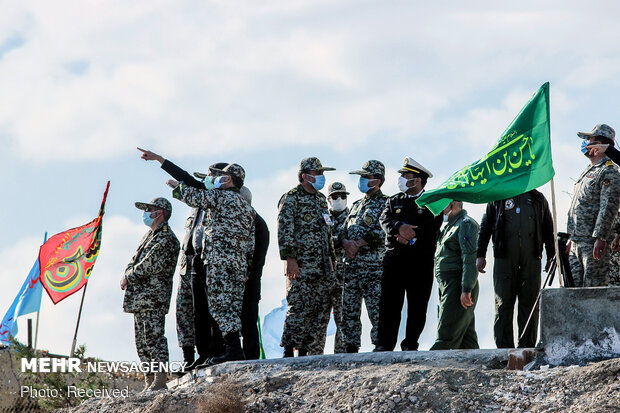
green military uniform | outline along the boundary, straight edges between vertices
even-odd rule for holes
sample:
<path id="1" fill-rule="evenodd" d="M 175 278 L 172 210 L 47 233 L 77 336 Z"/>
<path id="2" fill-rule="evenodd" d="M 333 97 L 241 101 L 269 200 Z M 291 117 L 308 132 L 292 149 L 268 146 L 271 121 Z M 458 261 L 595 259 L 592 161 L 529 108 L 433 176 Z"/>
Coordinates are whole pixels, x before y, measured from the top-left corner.
<path id="1" fill-rule="evenodd" d="M 184 348 L 190 347 L 192 351 L 195 344 L 194 321 L 194 316 L 193 301 L 191 279 L 191 275 L 183 270 L 188 267 L 182 265 L 179 275 L 179 281 L 177 290 L 176 307 L 176 319 L 177 323 L 176 328 L 179 347 Z M 183 254 L 181 259 L 185 261 L 185 254 Z"/>
<path id="2" fill-rule="evenodd" d="M 348 208 L 342 211 L 329 210 L 329 216 L 332 222 L 332 239 L 335 249 L 337 266 L 334 272 L 334 281 L 329 290 L 328 297 L 328 303 L 320 318 L 317 331 L 315 335 L 316 339 L 311 345 L 308 351 L 308 355 L 318 355 L 323 354 L 325 346 L 326 332 L 332 310 L 336 327 L 334 347 L 334 353 L 345 353 L 345 347 L 342 335 L 341 323 L 342 313 L 342 300 L 344 264 L 344 249 L 339 241 L 339 237 L 343 234 L 344 229 L 349 210 Z M 328 196 L 339 193 L 347 195 L 346 188 L 341 182 L 335 182 L 330 185 L 328 192 Z"/>
<path id="3" fill-rule="evenodd" d="M 479 227 L 476 221 L 469 217 L 464 209 L 453 216 L 441 231 L 435 256 L 435 276 L 438 282 L 439 296 L 439 320 L 437 338 L 430 350 L 453 349 L 466 349 L 479 348 L 475 328 L 475 317 L 474 312 L 479 292 L 479 288 L 477 280 L 476 258 L 477 242 Z M 471 298 L 474 304 L 466 309 L 461 306 L 460 297 L 462 292 L 471 293 Z"/>
<path id="4" fill-rule="evenodd" d="M 331 221 L 329 217 L 326 197 L 321 192 L 309 193 L 302 185 L 298 185 L 283 195 L 278 204 L 278 240 L 280 256 L 283 261 L 290 257 L 296 259 L 300 273 L 293 279 L 287 279 L 287 300 L 288 308 L 285 320 L 281 342 L 281 346 L 286 348 L 295 348 L 307 351 L 315 340 L 321 316 L 327 311 L 329 290 L 333 284 L 333 272 L 332 261 L 336 259 L 331 233 Z M 333 168 L 323 167 L 316 157 L 302 159 L 299 171 L 324 170 L 333 170 Z"/>
<path id="5" fill-rule="evenodd" d="M 142 362 L 168 362 L 168 347 L 165 335 L 165 316 L 168 311 L 170 303 L 174 273 L 180 248 L 179 241 L 165 221 L 154 230 L 150 230 L 142 239 L 136 253 L 126 267 L 125 276 L 127 283 L 123 304 L 123 312 L 134 313 L 134 322 L 136 346 L 139 357 Z M 136 207 L 145 210 L 148 205 L 171 210 L 170 202 L 163 198 L 156 198 L 150 204 L 136 203 Z"/>

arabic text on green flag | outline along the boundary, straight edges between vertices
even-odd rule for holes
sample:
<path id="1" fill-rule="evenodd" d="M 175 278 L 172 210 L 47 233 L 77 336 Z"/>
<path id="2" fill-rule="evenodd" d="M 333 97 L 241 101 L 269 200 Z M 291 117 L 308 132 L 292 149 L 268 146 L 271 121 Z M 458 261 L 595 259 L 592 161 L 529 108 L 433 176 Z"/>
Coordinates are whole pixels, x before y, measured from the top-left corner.
<path id="1" fill-rule="evenodd" d="M 475 203 L 486 203 L 515 196 L 536 188 L 548 182 L 554 176 L 550 144 L 549 101 L 549 82 L 539 88 L 504 132 L 496 145 L 488 154 L 478 161 L 459 170 L 437 188 L 425 192 L 416 202 L 420 207 L 427 206 L 430 211 L 437 215 L 453 200 Z"/>

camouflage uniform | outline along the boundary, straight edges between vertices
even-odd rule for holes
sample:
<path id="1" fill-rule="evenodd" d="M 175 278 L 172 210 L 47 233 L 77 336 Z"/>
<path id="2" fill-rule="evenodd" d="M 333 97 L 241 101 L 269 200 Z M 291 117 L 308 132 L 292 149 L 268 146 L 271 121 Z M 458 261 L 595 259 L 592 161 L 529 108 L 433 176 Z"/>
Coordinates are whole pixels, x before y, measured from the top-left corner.
<path id="1" fill-rule="evenodd" d="M 168 362 L 168 346 L 164 331 L 165 316 L 168 311 L 170 303 L 174 273 L 180 247 L 179 241 L 165 221 L 154 230 L 150 230 L 142 239 L 136 253 L 127 266 L 125 272 L 125 277 L 127 281 L 123 305 L 124 312 L 134 313 L 135 341 L 139 357 L 142 362 L 148 362 L 152 361 L 163 362 Z M 139 209 L 145 209 L 149 205 L 171 210 L 171 204 L 163 198 L 157 198 L 149 204 L 135 203 Z"/>
<path id="2" fill-rule="evenodd" d="M 309 348 L 308 355 L 318 355 L 323 354 L 325 346 L 326 332 L 332 311 L 336 328 L 334 347 L 334 353 L 345 353 L 345 347 L 341 329 L 342 305 L 342 300 L 344 265 L 343 261 L 344 257 L 344 249 L 338 240 L 344 230 L 344 226 L 349 210 L 347 207 L 336 216 L 332 209 L 329 210 L 329 215 L 332 222 L 332 240 L 334 244 L 337 260 L 337 264 L 334 274 L 334 281 L 328 295 L 328 304 L 319 321 L 318 328 L 315 335 L 316 339 Z M 328 192 L 328 196 L 337 193 L 349 194 L 344 185 L 338 182 L 335 182 L 330 185 Z"/>
<path id="3" fill-rule="evenodd" d="M 435 275 L 438 283 L 439 297 L 439 317 L 437 338 L 430 350 L 461 349 L 479 349 L 475 327 L 475 317 L 474 312 L 479 292 L 477 277 L 476 261 L 477 243 L 479 228 L 477 222 L 468 216 L 466 210 L 461 210 L 452 217 L 442 230 L 438 242 L 438 247 L 435 254 Z M 473 305 L 466 309 L 462 307 L 460 297 L 462 292 L 471 294 Z"/>
<path id="4" fill-rule="evenodd" d="M 372 343 L 377 345 L 377 333 L 379 313 L 379 304 L 381 292 L 381 277 L 383 270 L 383 259 L 385 252 L 385 235 L 379 220 L 388 197 L 379 190 L 370 196 L 365 196 L 353 204 L 349 213 L 342 238 L 353 241 L 364 240 L 368 244 L 359 248 L 354 258 L 345 257 L 343 300 L 342 331 L 347 351 L 358 351 L 361 344 L 361 335 L 362 325 L 360 319 L 363 298 L 372 327 L 370 334 Z M 381 162 L 373 160 L 365 163 L 362 170 L 350 172 L 361 175 L 379 175 L 384 176 L 384 167 Z"/>
<path id="5" fill-rule="evenodd" d="M 617 215 L 620 204 L 620 174 L 609 158 L 605 157 L 595 164 L 588 167 L 581 175 L 575 184 L 572 202 L 568 214 L 567 231 L 570 235 L 572 244 L 569 259 L 572 275 L 575 282 L 575 287 L 584 287 L 607 286 L 609 279 L 609 252 L 599 260 L 593 259 L 593 249 L 596 238 L 608 241 L 607 249 L 609 249 L 612 236 L 612 226 Z"/>
<path id="6" fill-rule="evenodd" d="M 194 315 L 191 276 L 184 269 L 187 267 L 182 262 L 185 261 L 185 254 L 181 254 L 181 269 L 179 275 L 179 279 L 176 302 L 176 318 L 177 324 L 176 328 L 179 347 L 193 347 L 195 343 L 194 324 Z"/>
<path id="7" fill-rule="evenodd" d="M 224 335 L 241 331 L 241 313 L 245 279 L 247 275 L 248 263 L 251 259 L 254 248 L 254 221 L 256 213 L 252 207 L 242 199 L 237 188 L 233 187 L 222 190 L 204 190 L 193 188 L 182 183 L 173 191 L 173 196 L 190 206 L 199 208 L 205 211 L 203 222 L 204 229 L 203 248 L 203 257 L 206 267 L 206 272 L 209 310 Z M 237 164 L 230 164 L 227 169 L 234 165 L 240 168 Z"/>
<path id="8" fill-rule="evenodd" d="M 300 273 L 292 280 L 287 278 L 287 300 L 288 308 L 280 346 L 308 350 L 316 338 L 315 336 L 322 315 L 327 311 L 329 290 L 333 283 L 333 272 L 332 261 L 336 258 L 331 235 L 331 221 L 329 217 L 326 197 L 320 192 L 308 193 L 301 184 L 282 195 L 278 205 L 278 241 L 281 260 L 296 258 Z M 333 168 L 323 167 L 318 159 L 313 157 L 302 160 L 299 171 L 320 170 L 332 170 Z"/>

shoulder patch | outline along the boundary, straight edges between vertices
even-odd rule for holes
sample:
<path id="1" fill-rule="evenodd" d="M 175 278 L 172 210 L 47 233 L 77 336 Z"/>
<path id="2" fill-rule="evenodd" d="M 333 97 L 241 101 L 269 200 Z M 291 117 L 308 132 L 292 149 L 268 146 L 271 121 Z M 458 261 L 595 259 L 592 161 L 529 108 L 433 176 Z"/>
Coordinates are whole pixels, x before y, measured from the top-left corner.
<path id="1" fill-rule="evenodd" d="M 605 165 L 608 166 L 614 166 L 614 163 L 610 160 L 609 160 L 605 162 Z"/>
<path id="2" fill-rule="evenodd" d="M 610 180 L 609 179 L 605 179 L 602 181 L 602 185 L 607 186 L 611 185 L 610 184 Z"/>

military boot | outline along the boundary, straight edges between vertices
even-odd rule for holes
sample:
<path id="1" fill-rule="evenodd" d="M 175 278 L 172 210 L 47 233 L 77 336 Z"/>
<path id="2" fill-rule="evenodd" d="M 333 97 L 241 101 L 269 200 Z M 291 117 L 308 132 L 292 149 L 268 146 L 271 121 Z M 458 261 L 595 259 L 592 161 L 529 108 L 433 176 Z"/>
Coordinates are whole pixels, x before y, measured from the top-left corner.
<path id="1" fill-rule="evenodd" d="M 184 362 L 188 364 L 187 365 L 186 368 L 194 362 L 194 347 L 192 346 L 184 346 L 182 347 Z"/>
<path id="2" fill-rule="evenodd" d="M 163 372 L 159 372 L 155 374 L 155 377 L 152 384 L 148 390 L 150 391 L 154 391 L 167 388 L 166 387 L 167 379 L 167 373 Z"/>
<path id="3" fill-rule="evenodd" d="M 225 362 L 230 361 L 245 360 L 245 356 L 242 349 L 240 340 L 238 332 L 229 333 L 224 336 L 225 348 L 225 353 L 221 356 L 213 357 L 207 362 L 207 366 L 211 366 Z"/>
<path id="4" fill-rule="evenodd" d="M 294 347 L 292 346 L 285 346 L 284 349 L 283 358 L 289 358 L 294 357 Z"/>
<path id="5" fill-rule="evenodd" d="M 299 348 L 298 351 L 298 357 L 307 356 L 308 354 L 308 350 L 304 348 Z"/>
<path id="6" fill-rule="evenodd" d="M 193 363 L 188 366 L 184 367 L 186 371 L 190 371 L 196 369 L 196 368 L 205 364 L 209 358 L 208 356 L 204 356 L 199 354 L 199 356 Z"/>
<path id="7" fill-rule="evenodd" d="M 151 386 L 154 380 L 154 374 L 145 374 L 145 386 L 142 391 L 143 392 L 148 391 Z"/>

